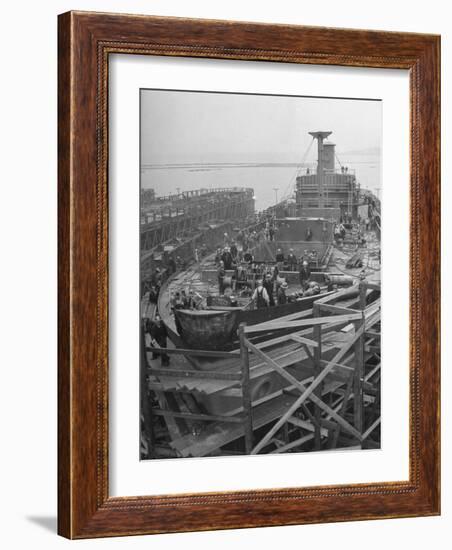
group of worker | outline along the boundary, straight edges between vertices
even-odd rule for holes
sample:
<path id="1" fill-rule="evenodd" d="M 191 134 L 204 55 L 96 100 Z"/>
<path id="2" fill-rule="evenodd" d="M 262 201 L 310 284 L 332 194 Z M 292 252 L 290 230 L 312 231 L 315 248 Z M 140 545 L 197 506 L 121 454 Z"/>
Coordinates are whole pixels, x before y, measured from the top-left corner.
<path id="1" fill-rule="evenodd" d="M 252 297 L 254 304 L 258 309 L 278 305 L 284 305 L 290 302 L 296 301 L 300 298 L 320 294 L 321 291 L 320 286 L 316 281 L 311 281 L 309 268 L 306 263 L 303 267 L 302 276 L 300 276 L 300 282 L 301 290 L 296 291 L 288 297 L 287 293 L 288 285 L 284 279 L 278 277 L 275 281 L 270 273 L 266 274 L 263 278 L 258 280 L 254 291 Z"/>
<path id="2" fill-rule="evenodd" d="M 201 295 L 193 290 L 194 289 L 189 289 L 188 294 L 186 290 L 182 289 L 182 290 L 174 292 L 171 297 L 170 303 L 172 311 L 175 309 L 200 309 L 203 299 Z"/>
<path id="3" fill-rule="evenodd" d="M 288 299 L 286 293 L 288 286 L 287 282 L 284 280 L 274 280 L 271 273 L 267 273 L 263 279 L 259 279 L 253 294 L 252 299 L 255 305 L 258 309 L 278 305 L 282 305 L 286 304 Z"/>

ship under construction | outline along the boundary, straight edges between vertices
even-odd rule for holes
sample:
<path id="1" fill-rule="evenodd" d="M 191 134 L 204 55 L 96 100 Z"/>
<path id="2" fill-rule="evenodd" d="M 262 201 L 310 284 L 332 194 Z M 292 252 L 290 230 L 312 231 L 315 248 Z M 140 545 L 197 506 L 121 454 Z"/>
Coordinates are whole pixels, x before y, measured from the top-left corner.
<path id="1" fill-rule="evenodd" d="M 380 448 L 380 324 L 381 320 L 380 247 L 380 201 L 371 191 L 361 188 L 355 171 L 337 162 L 335 144 L 329 140 L 332 131 L 312 131 L 312 142 L 317 144 L 317 168 L 299 167 L 292 195 L 256 214 L 253 189 L 241 187 L 198 189 L 167 196 L 156 196 L 152 190 L 141 191 L 141 358 L 140 363 L 141 421 L 141 459 L 214 456 L 373 448 Z"/>

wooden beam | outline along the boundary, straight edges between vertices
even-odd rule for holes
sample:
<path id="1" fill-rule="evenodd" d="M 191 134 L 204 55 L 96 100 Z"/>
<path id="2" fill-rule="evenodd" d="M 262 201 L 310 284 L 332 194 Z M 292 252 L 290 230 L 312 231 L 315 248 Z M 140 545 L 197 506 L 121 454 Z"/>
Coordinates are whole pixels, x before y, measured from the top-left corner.
<path id="1" fill-rule="evenodd" d="M 198 421 L 206 421 L 236 423 L 243 423 L 244 418 L 235 416 L 227 416 L 204 414 L 193 413 L 187 412 L 177 412 L 168 410 L 160 409 L 153 409 L 153 413 L 157 416 L 169 417 L 174 418 L 181 418 L 189 420 Z"/>
<path id="2" fill-rule="evenodd" d="M 381 333 L 380 333 L 373 331 L 366 330 L 365 332 L 365 336 L 381 340 Z"/>
<path id="3" fill-rule="evenodd" d="M 156 376 L 186 378 L 210 379 L 214 380 L 237 381 L 241 381 L 241 374 L 238 372 L 205 371 L 189 370 L 185 369 L 155 368 L 148 368 L 148 374 Z"/>
<path id="4" fill-rule="evenodd" d="M 380 423 L 381 421 L 381 417 L 378 418 L 378 419 L 373 422 L 371 426 L 367 429 L 363 435 L 363 440 L 366 440 L 368 437 L 375 429 Z"/>
<path id="5" fill-rule="evenodd" d="M 362 312 L 357 313 L 352 313 L 345 315 L 340 315 L 332 317 L 323 317 L 307 319 L 303 319 L 298 321 L 278 322 L 278 320 L 271 323 L 265 323 L 264 327 L 258 324 L 251 326 L 245 328 L 245 334 L 252 334 L 272 330 L 287 329 L 294 328 L 294 329 L 302 327 L 311 327 L 329 323 L 333 321 L 336 323 L 351 322 L 362 318 Z"/>
<path id="6" fill-rule="evenodd" d="M 356 331 L 360 338 L 355 339 L 354 349 L 355 355 L 355 367 L 353 388 L 354 400 L 354 424 L 356 429 L 361 433 L 363 432 L 364 418 L 363 388 L 364 374 L 364 339 L 363 335 L 364 327 L 364 319 L 355 323 Z"/>
<path id="7" fill-rule="evenodd" d="M 317 398 L 321 399 L 322 395 L 321 381 L 324 379 L 320 377 L 321 369 L 322 345 L 322 328 L 320 324 L 313 327 L 313 335 L 318 345 L 314 350 L 314 373 L 315 379 L 302 395 L 300 399 L 303 402 L 314 391 Z M 320 424 L 321 414 L 321 410 L 319 406 L 315 404 L 314 415 L 314 446 L 317 451 L 321 449 L 321 429 Z M 314 304 L 313 310 L 314 316 L 317 319 L 321 317 L 320 304 Z"/>
<path id="8" fill-rule="evenodd" d="M 359 313 L 359 311 L 354 309 L 336 305 L 330 304 L 322 303 L 318 305 L 323 313 L 324 311 L 336 314 Z"/>
<path id="9" fill-rule="evenodd" d="M 343 398 L 342 403 L 339 407 L 341 412 L 340 411 L 341 416 L 345 416 L 346 411 L 347 407 L 348 401 L 350 397 L 352 389 L 354 377 L 354 373 L 352 372 L 349 377 L 344 394 Z M 334 433 L 331 443 L 331 448 L 336 448 L 338 439 L 340 434 L 340 426 L 338 425 Z"/>
<path id="10" fill-rule="evenodd" d="M 253 446 L 253 435 L 252 412 L 250 377 L 249 358 L 249 354 L 245 339 L 245 323 L 241 323 L 238 332 L 240 344 L 241 366 L 241 377 L 242 401 L 245 419 L 245 424 L 244 428 L 245 436 L 245 450 L 246 454 L 251 454 Z"/>
<path id="11" fill-rule="evenodd" d="M 152 409 L 150 401 L 149 389 L 147 382 L 147 371 L 148 363 L 145 348 L 145 335 L 144 328 L 141 326 L 140 339 L 140 350 L 141 354 L 140 361 L 140 395 L 141 413 L 143 417 L 143 432 L 142 434 L 146 442 L 148 450 L 148 456 L 145 458 L 153 458 L 153 450 L 154 442 L 152 416 Z"/>
<path id="12" fill-rule="evenodd" d="M 170 354 L 197 357 L 226 358 L 240 357 L 240 353 L 237 351 L 226 352 L 222 351 L 197 350 L 174 348 L 147 347 L 145 351 L 150 352 L 157 354 Z"/>
<path id="13" fill-rule="evenodd" d="M 269 454 L 275 454 L 282 453 L 299 446 L 313 439 L 314 435 L 312 434 L 308 434 L 298 439 L 280 447 L 276 449 Z"/>
<path id="14" fill-rule="evenodd" d="M 311 339 L 295 334 L 291 334 L 290 337 L 293 341 L 303 344 L 306 346 L 317 347 L 318 345 L 319 344 L 315 341 Z"/>

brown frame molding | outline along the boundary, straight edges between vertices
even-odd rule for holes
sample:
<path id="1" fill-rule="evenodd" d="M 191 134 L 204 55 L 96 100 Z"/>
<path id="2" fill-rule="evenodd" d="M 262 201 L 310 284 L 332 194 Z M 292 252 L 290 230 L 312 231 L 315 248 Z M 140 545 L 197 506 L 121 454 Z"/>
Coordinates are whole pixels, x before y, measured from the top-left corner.
<path id="1" fill-rule="evenodd" d="M 59 211 L 58 274 L 59 311 L 58 318 L 58 454 L 58 532 L 65 537 L 74 538 L 298 524 L 383 518 L 436 515 L 440 513 L 440 330 L 440 37 L 432 35 L 201 20 L 83 12 L 69 12 L 59 16 L 58 63 L 58 207 Z M 180 56 L 406 69 L 410 71 L 411 140 L 410 315 L 410 479 L 406 482 L 396 482 L 215 493 L 111 498 L 108 494 L 108 152 L 108 55 L 114 53 Z"/>

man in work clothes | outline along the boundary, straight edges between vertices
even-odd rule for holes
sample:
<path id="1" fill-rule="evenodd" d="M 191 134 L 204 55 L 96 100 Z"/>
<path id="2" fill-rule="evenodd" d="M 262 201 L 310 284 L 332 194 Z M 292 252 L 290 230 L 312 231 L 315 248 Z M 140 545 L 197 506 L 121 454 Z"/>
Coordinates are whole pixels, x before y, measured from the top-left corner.
<path id="1" fill-rule="evenodd" d="M 287 257 L 287 261 L 288 267 L 290 271 L 296 271 L 297 261 L 295 254 L 293 249 L 290 249 L 290 251 Z"/>
<path id="2" fill-rule="evenodd" d="M 161 319 L 159 315 L 157 314 L 154 321 L 151 325 L 150 330 L 151 342 L 152 346 L 166 349 L 167 345 L 167 332 L 166 328 Z M 170 361 L 168 354 L 162 353 L 161 356 L 161 366 L 168 366 Z M 154 359 L 156 354 L 153 354 Z"/>
<path id="3" fill-rule="evenodd" d="M 274 306 L 275 304 L 273 295 L 274 283 L 272 276 L 269 272 L 265 277 L 265 279 L 263 282 L 263 286 L 267 293 L 269 300 L 269 304 L 270 306 Z"/>
<path id="4" fill-rule="evenodd" d="M 302 288 L 304 291 L 306 288 L 311 274 L 309 266 L 307 261 L 305 260 L 304 260 L 300 268 L 299 275 L 299 281 Z"/>
<path id="5" fill-rule="evenodd" d="M 278 305 L 285 305 L 287 302 L 286 289 L 287 291 L 288 286 L 287 282 L 284 281 L 278 288 L 277 295 L 277 301 Z"/>
<path id="6" fill-rule="evenodd" d="M 225 247 L 221 258 L 223 262 L 225 270 L 229 270 L 232 268 L 233 258 L 229 247 Z"/>
<path id="7" fill-rule="evenodd" d="M 220 261 L 220 264 L 217 272 L 219 289 L 219 294 L 222 295 L 224 291 L 224 278 L 226 274 L 223 261 Z"/>
<path id="8" fill-rule="evenodd" d="M 266 290 L 263 285 L 262 280 L 257 281 L 257 286 L 253 294 L 252 299 L 256 305 L 258 309 L 266 307 L 269 305 L 269 298 Z"/>

